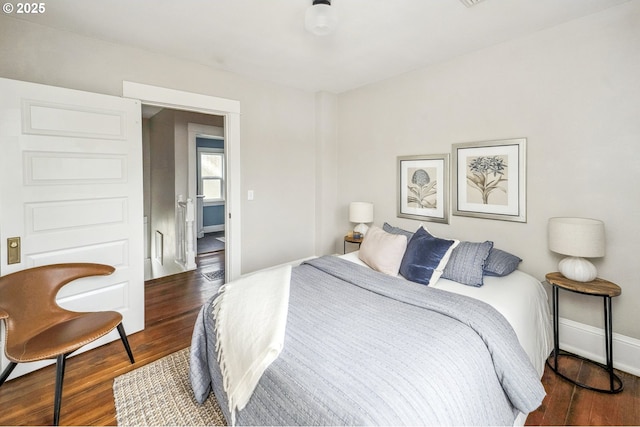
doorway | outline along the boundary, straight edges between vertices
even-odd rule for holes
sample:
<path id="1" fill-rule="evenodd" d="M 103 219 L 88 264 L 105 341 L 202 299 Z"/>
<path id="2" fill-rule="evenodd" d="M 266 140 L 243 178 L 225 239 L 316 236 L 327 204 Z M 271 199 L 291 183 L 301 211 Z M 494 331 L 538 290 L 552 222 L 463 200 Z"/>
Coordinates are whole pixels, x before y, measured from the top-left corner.
<path id="1" fill-rule="evenodd" d="M 240 123 L 240 105 L 238 101 L 130 82 L 124 81 L 123 86 L 123 96 L 140 100 L 145 107 L 154 107 L 174 109 L 178 111 L 195 112 L 222 117 L 224 131 L 226 167 L 225 232 L 226 247 L 224 259 L 226 280 L 231 281 L 241 276 L 241 233 L 240 226 L 241 222 L 240 175 L 240 141 L 239 137 Z M 188 167 L 184 170 L 178 170 L 174 173 L 187 175 L 187 198 L 195 200 L 197 196 L 196 173 L 195 175 L 196 164 L 195 147 L 190 147 L 187 156 Z"/>
<path id="2" fill-rule="evenodd" d="M 166 108 L 152 108 L 142 106 L 143 128 L 144 211 L 146 223 L 147 253 L 145 260 L 145 279 L 150 280 L 197 268 L 196 237 L 202 237 L 205 232 L 219 232 L 225 229 L 224 201 L 226 194 L 224 183 L 224 122 L 221 116 L 198 113 Z M 206 201 L 201 197 L 191 199 L 188 195 L 188 185 L 191 173 L 196 173 L 198 195 L 207 194 Z M 188 168 L 193 163 L 188 157 L 192 151 L 197 153 L 196 168 Z M 205 165 L 205 176 L 200 176 L 201 165 Z M 221 167 L 215 170 L 216 165 Z"/>
<path id="3" fill-rule="evenodd" d="M 217 136 L 220 132 L 220 128 L 189 123 L 189 145 L 195 144 L 196 152 L 197 203 L 195 211 L 197 219 L 197 226 L 196 230 L 197 238 L 196 253 L 198 257 L 225 250 L 226 242 L 225 230 L 226 178 L 225 142 L 223 136 Z"/>

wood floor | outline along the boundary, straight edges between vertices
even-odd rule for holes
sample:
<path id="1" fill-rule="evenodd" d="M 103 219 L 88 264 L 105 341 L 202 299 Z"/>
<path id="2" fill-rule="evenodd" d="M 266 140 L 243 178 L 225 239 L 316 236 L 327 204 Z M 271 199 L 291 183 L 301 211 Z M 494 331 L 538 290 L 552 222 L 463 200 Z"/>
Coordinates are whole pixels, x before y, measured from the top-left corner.
<path id="1" fill-rule="evenodd" d="M 133 369 L 158 359 L 189 345 L 196 315 L 201 305 L 213 294 L 212 285 L 200 272 L 223 268 L 225 259 L 219 253 L 201 261 L 201 270 L 153 280 L 146 283 L 146 327 L 144 331 L 131 335 L 129 340 L 136 359 L 136 365 L 130 365 L 120 340 L 71 358 L 67 361 L 60 425 L 116 425 L 115 411 L 112 387 L 114 378 Z M 548 395 L 539 409 L 528 416 L 527 425 L 640 425 L 640 379 L 631 375 L 620 373 L 625 385 L 624 391 L 616 395 L 608 395 L 582 389 L 565 382 L 548 369 L 542 378 Z M 0 425 L 46 425 L 52 422 L 55 369 L 51 366 L 5 383 L 0 389 Z M 586 382 L 601 381 L 602 373 L 581 362 L 572 362 L 568 369 Z"/>
<path id="2" fill-rule="evenodd" d="M 526 425 L 595 425 L 600 426 L 627 425 L 640 426 L 640 378 L 620 371 L 616 371 L 624 383 L 624 390 L 617 394 L 609 394 L 592 391 L 574 385 L 558 376 L 546 366 L 542 381 L 547 394 L 540 408 L 530 414 L 527 419 Z M 561 371 L 567 376 L 585 384 L 598 388 L 609 388 L 609 377 L 607 373 L 591 364 L 572 358 L 560 357 L 560 363 Z"/>
<path id="3" fill-rule="evenodd" d="M 115 411 L 112 386 L 114 378 L 136 368 L 149 363 L 190 345 L 192 331 L 198 311 L 204 302 L 213 294 L 212 283 L 203 277 L 201 272 L 224 268 L 224 251 L 199 260 L 199 270 L 152 280 L 145 284 L 145 329 L 128 337 L 136 361 L 135 365 L 131 365 L 120 340 L 77 355 L 68 359 L 65 373 L 60 425 L 116 425 Z M 0 389 L 0 425 L 50 425 L 53 421 L 53 403 L 55 376 L 55 366 L 50 366 L 5 383 Z"/>

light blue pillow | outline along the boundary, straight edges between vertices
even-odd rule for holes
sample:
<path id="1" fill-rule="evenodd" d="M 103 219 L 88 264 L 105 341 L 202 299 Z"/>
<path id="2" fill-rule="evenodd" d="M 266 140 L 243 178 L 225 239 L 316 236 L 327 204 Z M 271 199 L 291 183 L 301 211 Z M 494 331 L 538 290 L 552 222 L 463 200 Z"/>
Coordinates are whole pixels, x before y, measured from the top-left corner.
<path id="1" fill-rule="evenodd" d="M 441 277 L 467 285 L 478 287 L 483 286 L 483 273 L 486 261 L 493 246 L 493 242 L 486 241 L 481 243 L 469 242 L 462 242 L 454 249 Z"/>
<path id="2" fill-rule="evenodd" d="M 393 226 L 385 222 L 383 225 L 383 230 L 386 232 L 393 234 L 401 235 L 405 235 L 407 238 L 407 242 L 409 242 L 415 233 L 411 232 L 410 232 L 401 228 Z"/>
<path id="3" fill-rule="evenodd" d="M 496 276 L 500 277 L 508 275 L 518 268 L 519 263 L 523 260 L 518 257 L 505 251 L 499 249 L 493 248 L 490 252 L 485 264 L 484 273 L 487 276 Z"/>
<path id="4" fill-rule="evenodd" d="M 409 242 L 400 266 L 400 274 L 407 279 L 411 281 L 426 285 L 432 284 L 439 279 L 450 255 L 454 245 L 458 241 L 438 238 L 430 234 L 421 226 L 413 236 Z"/>

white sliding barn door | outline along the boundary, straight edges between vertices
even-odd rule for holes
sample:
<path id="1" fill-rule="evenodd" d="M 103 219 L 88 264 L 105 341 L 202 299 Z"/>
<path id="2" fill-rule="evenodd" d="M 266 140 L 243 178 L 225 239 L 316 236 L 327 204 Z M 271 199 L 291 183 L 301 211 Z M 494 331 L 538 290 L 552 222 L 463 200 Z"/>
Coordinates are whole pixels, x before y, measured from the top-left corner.
<path id="1" fill-rule="evenodd" d="M 64 287 L 57 298 L 62 306 L 76 311 L 117 310 L 123 314 L 125 330 L 130 334 L 144 329 L 144 277 L 141 110 L 139 101 L 5 79 L 0 79 L 0 275 L 41 265 L 69 262 L 92 262 L 113 265 L 117 270 L 110 276 L 80 279 Z M 20 261 L 10 264 L 8 239 L 20 238 Z M 44 365 L 31 363 L 18 365 L 13 377 Z M 87 349 L 118 338 L 117 333 L 111 333 Z M 2 350 L 2 369 L 8 364 Z"/>

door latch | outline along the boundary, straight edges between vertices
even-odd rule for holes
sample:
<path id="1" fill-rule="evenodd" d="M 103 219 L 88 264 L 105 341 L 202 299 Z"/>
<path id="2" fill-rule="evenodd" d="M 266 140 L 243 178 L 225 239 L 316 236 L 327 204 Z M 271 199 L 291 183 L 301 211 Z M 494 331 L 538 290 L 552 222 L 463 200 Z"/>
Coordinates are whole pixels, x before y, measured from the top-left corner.
<path id="1" fill-rule="evenodd" d="M 16 264 L 21 262 L 21 246 L 20 237 L 12 237 L 7 239 L 7 264 Z"/>

